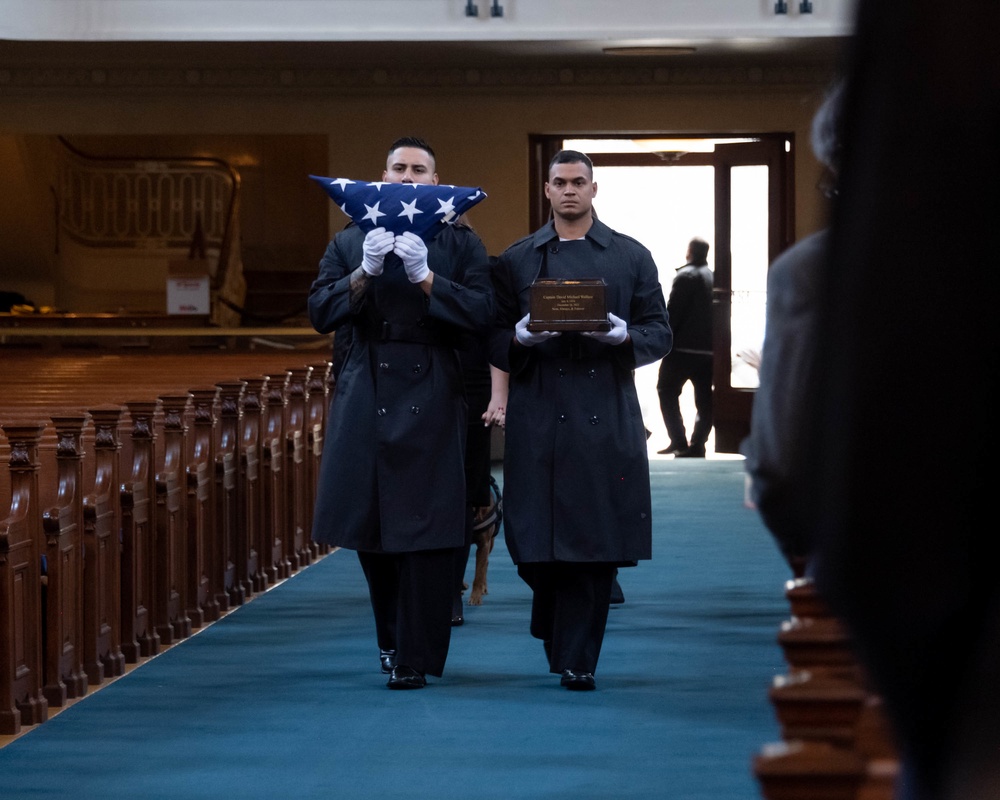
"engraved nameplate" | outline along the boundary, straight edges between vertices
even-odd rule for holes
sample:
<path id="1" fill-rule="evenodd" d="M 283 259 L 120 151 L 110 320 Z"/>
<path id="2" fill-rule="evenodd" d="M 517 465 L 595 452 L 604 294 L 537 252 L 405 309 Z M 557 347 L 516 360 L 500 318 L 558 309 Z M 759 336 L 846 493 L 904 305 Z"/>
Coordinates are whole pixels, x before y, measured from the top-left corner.
<path id="1" fill-rule="evenodd" d="M 611 326 L 608 318 L 606 300 L 606 285 L 604 279 L 542 279 L 534 282 L 530 288 L 530 319 L 528 325 L 529 331 L 608 331 Z"/>

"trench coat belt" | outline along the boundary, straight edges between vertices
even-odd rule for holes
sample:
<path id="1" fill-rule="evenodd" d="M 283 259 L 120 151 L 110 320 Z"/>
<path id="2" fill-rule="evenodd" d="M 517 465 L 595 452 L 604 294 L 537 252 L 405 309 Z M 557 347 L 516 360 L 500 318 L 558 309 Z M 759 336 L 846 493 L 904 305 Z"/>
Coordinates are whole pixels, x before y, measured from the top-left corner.
<path id="1" fill-rule="evenodd" d="M 372 322 L 364 328 L 369 339 L 377 341 L 393 341 L 414 343 L 455 348 L 460 344 L 453 332 L 439 329 L 439 327 L 421 323 L 402 323 L 383 320 L 379 322 Z"/>

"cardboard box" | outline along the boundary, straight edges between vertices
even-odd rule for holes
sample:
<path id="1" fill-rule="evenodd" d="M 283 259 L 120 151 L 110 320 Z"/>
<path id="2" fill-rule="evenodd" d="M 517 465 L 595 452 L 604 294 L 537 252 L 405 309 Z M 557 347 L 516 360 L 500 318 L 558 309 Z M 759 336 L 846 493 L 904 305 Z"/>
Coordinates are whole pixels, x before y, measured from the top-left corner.
<path id="1" fill-rule="evenodd" d="M 167 315 L 210 315 L 210 279 L 207 266 L 200 260 L 188 260 L 172 262 L 169 267 L 167 282 Z"/>

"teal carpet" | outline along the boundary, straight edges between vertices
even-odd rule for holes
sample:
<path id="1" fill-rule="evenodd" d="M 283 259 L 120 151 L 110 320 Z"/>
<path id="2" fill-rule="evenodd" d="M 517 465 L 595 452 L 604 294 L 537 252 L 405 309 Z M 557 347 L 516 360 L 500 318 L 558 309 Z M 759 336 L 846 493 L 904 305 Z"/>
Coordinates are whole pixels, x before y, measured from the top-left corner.
<path id="1" fill-rule="evenodd" d="M 255 798 L 432 798 L 436 800 L 590 799 L 760 800 L 750 761 L 761 746 L 780 737 L 767 694 L 771 676 L 785 671 L 776 633 L 788 610 L 781 588 L 789 573 L 757 515 L 742 508 L 742 461 L 653 459 L 654 558 L 620 574 L 627 603 L 612 610 L 594 693 L 569 693 L 548 672 L 541 645 L 527 634 L 530 598 L 499 539 L 492 557 L 485 605 L 466 608 L 466 625 L 455 629 L 445 675 L 418 692 L 391 692 L 380 673 L 364 579 L 353 552 L 334 553 L 0 750 L 0 799 L 57 798 L 69 800 Z"/>

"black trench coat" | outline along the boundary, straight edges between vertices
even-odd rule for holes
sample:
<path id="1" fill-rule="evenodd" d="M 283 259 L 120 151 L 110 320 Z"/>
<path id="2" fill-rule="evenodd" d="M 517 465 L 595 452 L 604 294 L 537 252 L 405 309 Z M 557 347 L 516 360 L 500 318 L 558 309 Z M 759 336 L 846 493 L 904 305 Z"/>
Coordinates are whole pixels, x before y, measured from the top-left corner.
<path id="1" fill-rule="evenodd" d="M 504 476 L 504 523 L 506 544 L 515 563 L 560 561 L 628 563 L 651 557 L 650 485 L 645 433 L 632 370 L 662 358 L 670 349 L 672 339 L 664 298 L 653 259 L 646 247 L 595 220 L 584 241 L 559 243 L 552 223 L 512 245 L 499 258 L 493 276 L 498 318 L 491 339 L 491 362 L 511 373 L 506 422 Z M 530 348 L 513 344 L 514 326 L 529 310 L 529 287 L 542 269 L 549 278 L 604 278 L 609 311 L 627 322 L 631 341 L 614 348 L 568 332 Z"/>
<path id="2" fill-rule="evenodd" d="M 352 225 L 338 234 L 328 247 L 309 295 L 310 319 L 318 332 L 329 333 L 346 321 L 352 323 L 351 343 L 335 386 L 325 438 L 312 537 L 319 542 L 362 551 L 405 552 L 462 546 L 465 539 L 465 477 L 466 404 L 457 349 L 468 345 L 468 337 L 487 335 L 493 311 L 487 252 L 478 237 L 466 226 L 444 228 L 428 245 L 428 263 L 435 276 L 430 298 L 408 281 L 400 259 L 391 253 L 386 257 L 383 275 L 373 279 L 362 306 L 353 315 L 349 307 L 349 275 L 361 264 L 364 233 Z"/>

